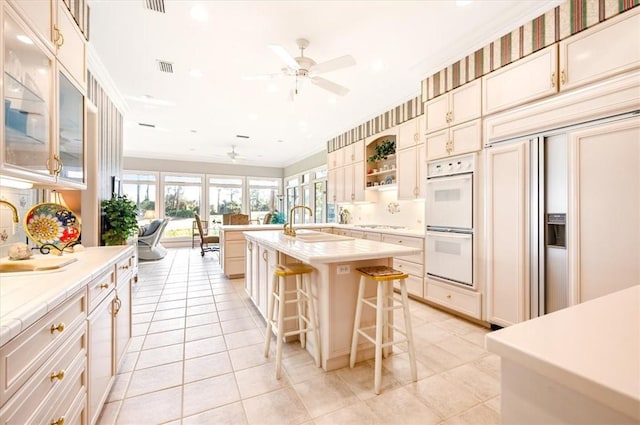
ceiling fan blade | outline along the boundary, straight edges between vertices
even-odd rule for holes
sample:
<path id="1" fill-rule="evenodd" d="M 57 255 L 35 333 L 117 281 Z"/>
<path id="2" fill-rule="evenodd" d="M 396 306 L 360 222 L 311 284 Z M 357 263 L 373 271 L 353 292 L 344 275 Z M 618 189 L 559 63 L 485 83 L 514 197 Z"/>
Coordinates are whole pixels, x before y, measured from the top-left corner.
<path id="1" fill-rule="evenodd" d="M 350 90 L 345 87 L 325 79 L 320 77 L 312 77 L 310 79 L 312 83 L 324 89 L 332 92 L 340 96 L 345 96 Z"/>
<path id="2" fill-rule="evenodd" d="M 309 71 L 314 74 L 318 74 L 337 70 L 343 68 L 355 65 L 356 63 L 355 59 L 350 55 L 346 55 L 340 57 L 317 64 L 311 67 Z"/>
<path id="3" fill-rule="evenodd" d="M 290 68 L 296 70 L 296 71 L 300 69 L 299 65 L 296 61 L 282 46 L 278 45 L 270 44 L 268 47 Z"/>

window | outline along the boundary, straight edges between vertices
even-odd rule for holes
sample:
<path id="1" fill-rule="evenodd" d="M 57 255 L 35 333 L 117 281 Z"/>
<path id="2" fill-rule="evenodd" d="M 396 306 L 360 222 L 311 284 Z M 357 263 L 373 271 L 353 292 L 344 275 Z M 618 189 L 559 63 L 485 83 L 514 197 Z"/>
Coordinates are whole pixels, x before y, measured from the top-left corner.
<path id="1" fill-rule="evenodd" d="M 157 191 L 157 174 L 153 173 L 137 172 L 123 173 L 122 182 L 122 191 L 129 199 L 135 202 L 139 210 L 139 220 L 150 220 L 158 217 L 158 212 L 156 207 Z"/>
<path id="2" fill-rule="evenodd" d="M 279 194 L 280 184 L 280 179 L 264 179 L 250 178 L 248 182 L 249 188 L 249 192 L 250 222 L 262 223 L 265 215 L 270 212 L 275 212 L 282 208 L 277 202 L 277 195 Z"/>
<path id="3" fill-rule="evenodd" d="M 243 178 L 239 177 L 218 177 L 210 176 L 208 179 L 209 206 L 208 211 L 209 220 L 215 222 L 222 223 L 222 214 L 243 213 Z"/>
<path id="4" fill-rule="evenodd" d="M 326 167 L 308 171 L 295 176 L 289 177 L 286 181 L 286 200 L 287 212 L 295 205 L 305 205 L 309 207 L 313 210 L 313 219 L 309 220 L 303 210 L 297 210 L 295 219 L 298 224 L 307 221 L 319 223 L 328 222 L 335 219 L 333 212 L 332 206 L 327 205 L 326 194 L 327 171 Z"/>
<path id="5" fill-rule="evenodd" d="M 163 183 L 164 191 L 163 204 L 164 202 L 163 216 L 171 219 L 164 233 L 164 237 L 191 237 L 192 233 L 192 225 L 194 218 L 194 213 L 199 213 L 200 211 L 202 188 L 202 176 L 174 175 L 164 175 Z"/>

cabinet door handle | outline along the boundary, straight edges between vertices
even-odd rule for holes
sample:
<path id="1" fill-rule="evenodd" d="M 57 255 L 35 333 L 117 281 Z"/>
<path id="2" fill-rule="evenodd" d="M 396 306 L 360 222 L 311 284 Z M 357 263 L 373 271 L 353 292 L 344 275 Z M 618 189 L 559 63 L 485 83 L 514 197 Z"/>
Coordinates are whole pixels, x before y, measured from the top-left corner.
<path id="1" fill-rule="evenodd" d="M 63 163 L 58 155 L 54 155 L 53 158 L 55 162 L 56 160 L 56 167 L 53 171 L 53 174 L 57 177 L 61 174 L 63 167 Z"/>
<path id="2" fill-rule="evenodd" d="M 62 380 L 63 379 L 65 375 L 65 371 L 63 370 L 61 370 L 56 373 L 51 373 L 50 377 L 50 381 L 58 380 Z"/>
<path id="3" fill-rule="evenodd" d="M 566 82 L 566 75 L 565 70 L 562 70 L 560 74 L 560 81 L 563 86 Z"/>
<path id="4" fill-rule="evenodd" d="M 104 283 L 100 285 L 99 288 L 102 289 L 106 289 L 110 286 L 109 285 L 108 283 Z"/>
<path id="5" fill-rule="evenodd" d="M 64 43 L 64 37 L 57 25 L 54 25 L 55 36 L 53 42 L 54 40 L 54 43 L 58 49 L 62 47 Z"/>
<path id="6" fill-rule="evenodd" d="M 62 322 L 58 323 L 60 324 L 54 325 L 52 324 L 50 328 L 50 333 L 52 334 L 57 331 L 61 333 L 62 332 L 63 332 L 65 328 L 65 324 Z"/>
<path id="7" fill-rule="evenodd" d="M 50 422 L 50 425 L 64 425 L 64 416 L 62 416 L 55 420 Z"/>
<path id="8" fill-rule="evenodd" d="M 451 299 L 452 297 L 452 295 L 451 294 L 447 294 L 446 297 L 447 299 Z"/>
<path id="9" fill-rule="evenodd" d="M 262 255 L 264 261 L 268 261 L 268 252 L 266 251 L 264 251 Z"/>
<path id="10" fill-rule="evenodd" d="M 554 71 L 551 75 L 551 87 L 554 88 L 556 87 L 556 74 Z"/>
<path id="11" fill-rule="evenodd" d="M 129 265 L 122 265 L 124 266 L 120 266 L 121 271 L 122 270 L 126 270 L 129 269 Z"/>
<path id="12" fill-rule="evenodd" d="M 118 296 L 113 300 L 114 306 L 113 317 L 117 316 L 121 308 L 122 303 Z"/>

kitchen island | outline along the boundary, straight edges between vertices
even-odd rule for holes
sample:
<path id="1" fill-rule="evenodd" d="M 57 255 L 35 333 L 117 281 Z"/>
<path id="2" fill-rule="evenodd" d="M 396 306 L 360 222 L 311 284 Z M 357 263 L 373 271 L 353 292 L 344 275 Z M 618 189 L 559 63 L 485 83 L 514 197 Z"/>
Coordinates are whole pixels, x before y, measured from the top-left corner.
<path id="1" fill-rule="evenodd" d="M 299 230 L 296 237 L 286 235 L 281 231 L 272 231 L 244 232 L 247 242 L 247 261 L 245 277 L 245 289 L 264 318 L 267 314 L 268 298 L 274 264 L 289 262 L 302 262 L 310 265 L 316 270 L 312 274 L 312 293 L 316 302 L 323 369 L 328 371 L 348 366 L 359 279 L 357 267 L 379 265 L 392 266 L 394 256 L 410 255 L 420 253 L 421 249 L 338 235 L 309 231 Z M 373 349 L 369 343 L 362 342 L 362 346 L 358 350 L 358 361 L 373 357 Z M 363 326 L 371 325 L 376 321 L 373 312 L 365 310 L 363 317 Z M 375 285 L 370 285 L 366 296 L 375 296 Z M 312 338 L 307 340 L 307 350 L 313 353 Z M 287 290 L 294 285 L 294 277 L 287 280 Z M 292 322 L 287 325 L 294 327 L 298 324 Z"/>
<path id="2" fill-rule="evenodd" d="M 501 356 L 501 419 L 503 424 L 640 424 L 640 284 L 605 296 L 491 333 L 486 338 L 487 349 Z"/>

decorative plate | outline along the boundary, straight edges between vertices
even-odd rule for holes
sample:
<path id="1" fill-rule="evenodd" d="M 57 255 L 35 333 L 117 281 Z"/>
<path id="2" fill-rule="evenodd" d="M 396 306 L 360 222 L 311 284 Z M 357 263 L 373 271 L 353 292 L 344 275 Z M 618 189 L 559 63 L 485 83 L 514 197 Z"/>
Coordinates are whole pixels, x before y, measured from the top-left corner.
<path id="1" fill-rule="evenodd" d="M 393 184 L 393 180 L 392 176 L 387 176 L 384 181 L 385 185 L 388 185 Z"/>
<path id="2" fill-rule="evenodd" d="M 25 216 L 24 221 L 24 227 L 28 237 L 40 246 L 50 244 L 61 250 L 71 243 L 77 241 L 80 236 L 80 222 L 73 212 L 56 203 L 42 203 L 36 205 L 29 210 Z"/>

